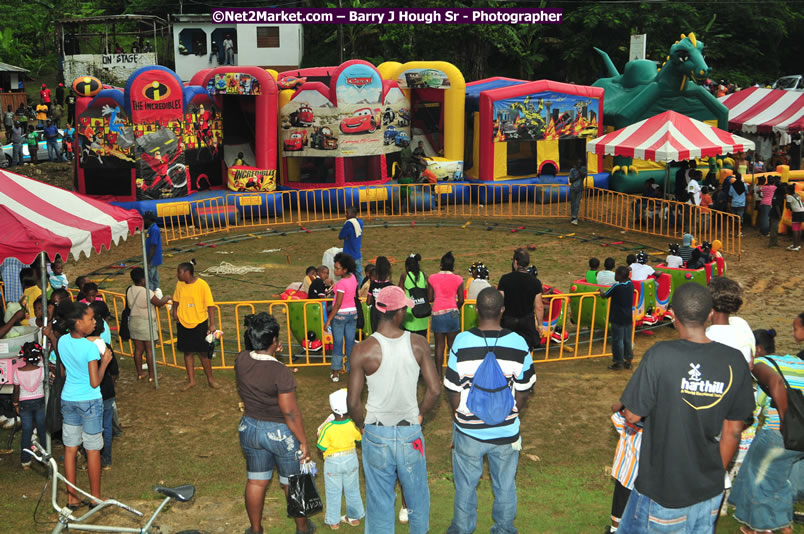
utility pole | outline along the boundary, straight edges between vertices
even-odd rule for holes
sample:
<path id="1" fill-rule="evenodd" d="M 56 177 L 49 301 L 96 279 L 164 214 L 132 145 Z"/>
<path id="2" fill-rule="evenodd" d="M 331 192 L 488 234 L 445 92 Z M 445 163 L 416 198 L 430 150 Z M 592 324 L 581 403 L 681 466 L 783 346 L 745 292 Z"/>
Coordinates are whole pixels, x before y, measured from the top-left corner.
<path id="1" fill-rule="evenodd" d="M 343 55 L 343 31 L 342 24 L 338 24 L 338 36 L 339 58 L 339 64 L 342 64 L 344 60 Z M 342 9 L 342 0 L 338 0 L 338 7 Z"/>

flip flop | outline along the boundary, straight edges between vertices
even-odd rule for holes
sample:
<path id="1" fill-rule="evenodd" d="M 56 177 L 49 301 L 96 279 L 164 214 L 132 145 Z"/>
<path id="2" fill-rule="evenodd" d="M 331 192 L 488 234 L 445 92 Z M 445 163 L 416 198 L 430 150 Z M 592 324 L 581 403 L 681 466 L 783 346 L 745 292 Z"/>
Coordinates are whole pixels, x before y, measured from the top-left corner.
<path id="1" fill-rule="evenodd" d="M 341 522 L 347 524 L 351 526 L 358 526 L 360 525 L 360 521 L 361 520 L 349 518 L 345 515 L 341 517 Z"/>
<path id="2" fill-rule="evenodd" d="M 83 500 L 78 503 L 74 504 L 67 504 L 66 507 L 73 511 L 77 510 L 85 506 L 90 507 L 93 505 L 87 500 Z"/>

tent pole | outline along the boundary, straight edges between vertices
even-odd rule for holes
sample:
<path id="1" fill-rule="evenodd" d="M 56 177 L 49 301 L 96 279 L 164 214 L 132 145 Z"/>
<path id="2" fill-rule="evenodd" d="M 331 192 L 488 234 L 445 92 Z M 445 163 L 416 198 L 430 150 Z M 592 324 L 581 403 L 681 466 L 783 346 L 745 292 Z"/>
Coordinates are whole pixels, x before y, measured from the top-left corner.
<path id="1" fill-rule="evenodd" d="M 664 192 L 664 199 L 667 199 L 668 190 L 670 173 L 670 162 L 666 162 L 665 165 L 665 171 Z"/>
<path id="2" fill-rule="evenodd" d="M 43 331 L 48 325 L 47 287 L 47 273 L 46 266 L 45 253 L 43 250 L 40 254 L 41 284 L 42 295 L 41 293 L 43 316 Z M 47 370 L 49 359 L 47 356 L 49 352 L 47 348 L 48 340 L 46 336 L 42 335 L 42 341 L 43 353 L 46 361 L 43 361 L 43 365 Z M 50 394 L 49 380 L 44 380 L 43 382 L 45 397 L 45 407 L 47 405 Z M 49 454 L 51 450 L 51 436 L 49 431 L 46 431 L 45 447 Z M 61 372 L 57 368 L 56 373 Z"/>
<path id="3" fill-rule="evenodd" d="M 152 312 L 152 306 L 149 299 L 147 299 L 148 329 L 148 334 L 152 357 L 154 381 L 154 388 L 158 390 L 158 375 L 156 363 L 155 343 L 154 342 L 152 328 L 153 321 Z M 149 296 L 150 284 L 148 269 L 148 260 L 146 244 L 146 230 L 143 223 L 143 227 L 141 231 L 141 238 L 143 254 L 143 260 L 145 280 L 146 298 Z M 141 371 L 141 369 L 137 369 L 138 375 Z"/>

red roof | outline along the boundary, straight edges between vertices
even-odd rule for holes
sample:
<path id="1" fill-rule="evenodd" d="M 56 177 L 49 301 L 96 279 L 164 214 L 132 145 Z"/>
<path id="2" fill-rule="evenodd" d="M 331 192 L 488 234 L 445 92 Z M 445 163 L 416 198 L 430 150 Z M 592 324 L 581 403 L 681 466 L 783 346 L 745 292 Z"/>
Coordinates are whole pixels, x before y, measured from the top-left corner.
<path id="1" fill-rule="evenodd" d="M 729 109 L 729 129 L 750 133 L 776 131 L 789 134 L 804 131 L 804 92 L 788 91 L 753 87 L 736 92 L 718 99 Z"/>
<path id="2" fill-rule="evenodd" d="M 600 155 L 613 155 L 660 162 L 681 161 L 701 157 L 717 156 L 754 149 L 754 143 L 750 141 L 673 111 L 668 111 L 598 138 L 587 143 L 587 151 Z"/>
<path id="3" fill-rule="evenodd" d="M 43 250 L 52 259 L 58 254 L 65 259 L 70 255 L 79 260 L 82 253 L 89 256 L 93 249 L 98 253 L 103 248 L 109 249 L 111 245 L 125 239 L 143 225 L 142 217 L 136 211 L 124 209 L 7 171 L 0 169 L 0 227 L 2 231 L 0 238 L 0 259 L 14 257 L 27 264 L 31 264 Z"/>

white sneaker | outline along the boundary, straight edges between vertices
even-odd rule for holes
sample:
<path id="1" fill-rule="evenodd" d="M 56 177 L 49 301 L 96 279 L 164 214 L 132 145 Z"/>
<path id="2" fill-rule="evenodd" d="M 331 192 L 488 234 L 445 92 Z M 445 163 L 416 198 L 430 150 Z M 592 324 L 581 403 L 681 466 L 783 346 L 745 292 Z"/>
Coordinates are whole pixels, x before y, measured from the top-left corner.
<path id="1" fill-rule="evenodd" d="M 577 225 L 579 224 L 577 219 L 573 219 L 570 224 Z"/>
<path id="2" fill-rule="evenodd" d="M 398 518 L 400 523 L 403 524 L 408 524 L 409 521 L 408 516 L 408 509 L 406 508 L 401 508 L 399 514 Z"/>
<path id="3" fill-rule="evenodd" d="M 2 426 L 3 429 L 11 429 L 15 427 L 17 423 L 17 418 L 12 418 L 14 419 L 7 419 L 3 425 Z"/>
<path id="4" fill-rule="evenodd" d="M 790 249 L 792 251 L 800 251 L 801 247 L 802 246 L 797 246 Z"/>
<path id="5" fill-rule="evenodd" d="M 4 425 L 9 419 L 5 416 L 4 415 L 0 415 L 0 425 Z"/>

